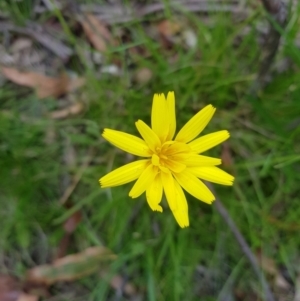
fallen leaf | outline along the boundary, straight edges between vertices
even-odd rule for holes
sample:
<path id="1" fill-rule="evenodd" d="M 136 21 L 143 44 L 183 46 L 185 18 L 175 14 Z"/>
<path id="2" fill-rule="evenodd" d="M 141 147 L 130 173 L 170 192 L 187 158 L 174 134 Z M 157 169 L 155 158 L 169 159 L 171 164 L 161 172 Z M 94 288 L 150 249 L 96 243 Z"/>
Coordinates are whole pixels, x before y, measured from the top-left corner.
<path id="1" fill-rule="evenodd" d="M 166 38 L 171 41 L 174 36 L 179 33 L 181 29 L 181 25 L 178 23 L 168 20 L 163 20 L 165 21 L 161 21 L 158 25 L 158 29 L 160 33 L 161 34 Z"/>
<path id="2" fill-rule="evenodd" d="M 149 82 L 153 76 L 153 75 L 152 71 L 148 68 L 144 67 L 136 71 L 134 78 L 136 82 L 140 83 L 141 84 L 145 84 Z"/>
<path id="3" fill-rule="evenodd" d="M 86 81 L 85 78 L 79 77 L 75 78 L 68 78 L 68 80 L 67 91 L 65 92 L 71 92 L 76 90 L 83 86 L 84 85 Z"/>
<path id="4" fill-rule="evenodd" d="M 157 28 L 159 35 L 158 39 L 160 42 L 162 49 L 170 50 L 173 49 L 173 45 L 176 44 L 182 44 L 182 40 L 179 34 L 181 29 L 181 25 L 179 25 L 179 23 L 174 22 L 170 20 L 164 20 L 157 24 Z"/>
<path id="5" fill-rule="evenodd" d="M 84 107 L 82 103 L 77 102 L 77 103 L 71 105 L 65 108 L 58 110 L 56 110 L 50 113 L 50 117 L 54 119 L 63 119 L 68 117 L 71 116 L 77 115 L 83 111 Z"/>
<path id="6" fill-rule="evenodd" d="M 24 293 L 23 293 L 18 297 L 17 301 L 38 301 L 39 297 L 37 296 Z"/>
<path id="7" fill-rule="evenodd" d="M 96 271 L 100 268 L 100 264 L 116 259 L 116 255 L 114 254 L 108 249 L 104 247 L 91 247 L 80 253 L 75 254 L 64 257 L 55 261 L 51 264 L 44 265 L 38 266 L 28 271 L 26 277 L 29 282 L 40 284 L 50 285 L 57 282 L 62 281 L 71 281 L 82 277 L 90 274 Z"/>
<path id="8" fill-rule="evenodd" d="M 36 89 L 37 96 L 40 98 L 44 98 L 52 96 L 54 97 L 58 97 L 64 94 L 72 91 L 80 87 L 85 83 L 85 79 L 81 78 L 77 78 L 73 79 L 69 78 L 66 74 L 63 74 L 59 77 L 50 77 L 39 73 L 31 72 L 22 72 L 14 68 L 6 67 L 2 66 L 0 69 L 4 76 L 15 83 L 24 86 L 30 87 Z"/>
<path id="9" fill-rule="evenodd" d="M 222 151 L 221 155 L 222 163 L 225 167 L 229 168 L 233 166 L 233 160 L 231 150 L 228 142 L 226 142 L 222 144 Z"/>
<path id="10" fill-rule="evenodd" d="M 113 42 L 112 36 L 106 26 L 95 16 L 91 14 L 87 14 L 79 20 L 82 26 L 84 31 L 92 45 L 99 51 L 104 53 L 107 49 L 107 45 L 112 44 Z"/>
<path id="11" fill-rule="evenodd" d="M 259 262 L 262 268 L 265 272 L 273 277 L 274 281 L 274 285 L 278 288 L 286 290 L 288 290 L 290 289 L 290 285 L 287 281 L 282 275 L 278 269 L 273 259 L 265 256 L 264 255 L 260 253 L 258 256 Z"/>
<path id="12" fill-rule="evenodd" d="M 69 217 L 64 224 L 64 226 L 63 227 L 66 233 L 70 234 L 74 232 L 80 222 L 82 218 L 82 215 L 80 211 L 77 211 Z"/>
<path id="13" fill-rule="evenodd" d="M 0 300 L 3 301 L 17 301 L 19 297 L 22 292 L 20 283 L 18 279 L 12 276 L 8 275 L 0 275 Z"/>
<path id="14" fill-rule="evenodd" d="M 55 259 L 58 259 L 63 257 L 66 253 L 70 243 L 70 238 L 72 234 L 76 229 L 81 220 L 82 215 L 80 211 L 77 211 L 69 217 L 65 222 L 63 226 L 65 233 L 59 244 L 57 249 L 57 253 Z"/>
<path id="15" fill-rule="evenodd" d="M 20 37 L 16 39 L 11 46 L 11 50 L 13 54 L 14 53 L 22 51 L 25 49 L 31 48 L 33 44 L 32 40 L 28 38 L 22 37 Z"/>

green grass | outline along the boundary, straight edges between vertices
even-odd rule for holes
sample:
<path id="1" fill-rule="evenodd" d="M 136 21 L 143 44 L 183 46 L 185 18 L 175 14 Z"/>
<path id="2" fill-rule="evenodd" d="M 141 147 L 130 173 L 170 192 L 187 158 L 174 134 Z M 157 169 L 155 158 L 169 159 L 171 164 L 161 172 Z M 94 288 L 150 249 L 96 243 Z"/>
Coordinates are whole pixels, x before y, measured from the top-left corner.
<path id="1" fill-rule="evenodd" d="M 293 12 L 285 34 L 286 40 L 276 60 L 289 56 L 290 68 L 281 75 L 274 71 L 272 80 L 256 99 L 248 99 L 247 92 L 258 71 L 261 55 L 256 24 L 265 16 L 258 10 L 241 23 L 234 23 L 228 14 L 218 13 L 210 16 L 212 25 L 203 22 L 202 18 L 183 12 L 182 17 L 196 33 L 198 40 L 197 48 L 193 50 L 178 45 L 171 51 L 163 50 L 158 40 L 147 36 L 144 22 L 131 22 L 125 25 L 118 25 L 115 29 L 125 26 L 133 38 L 131 42 L 111 49 L 105 60 L 108 65 L 116 58 L 121 61 L 123 76 L 102 75 L 98 80 L 94 68 L 88 68 L 80 53 L 82 42 L 75 46 L 76 55 L 83 67 L 80 72 L 88 81 L 82 92 L 87 100 L 85 112 L 79 116 L 61 121 L 51 120 L 46 114 L 57 107 L 58 101 L 53 99 L 38 100 L 35 95 L 10 83 L 6 83 L 0 90 L 0 207 L 0 248 L 3 252 L 2 257 L 9 257 L 8 264 L 1 260 L 1 270 L 20 276 L 30 267 L 50 262 L 63 234 L 63 222 L 78 209 L 82 210 L 83 219 L 75 233 L 68 251 L 73 254 L 90 246 L 105 245 L 119 256 L 109 271 L 110 275 L 121 274 L 144 293 L 144 300 L 219 300 L 234 288 L 247 292 L 261 293 L 260 284 L 230 231 L 215 209 L 189 196 L 190 227 L 183 230 L 179 228 L 166 205 L 163 214 L 151 212 L 145 200 L 145 195 L 133 200 L 127 196 L 132 184 L 105 190 L 100 189 L 98 179 L 112 169 L 134 159 L 116 149 L 101 138 L 101 131 L 106 127 L 137 134 L 134 122 L 140 118 L 149 124 L 153 93 L 175 90 L 179 128 L 202 107 L 210 103 L 218 108 L 215 116 L 204 133 L 227 129 L 232 133 L 229 142 L 234 162 L 230 171 L 234 173 L 236 181 L 233 187 L 215 187 L 219 196 L 254 252 L 261 250 L 264 256 L 274 259 L 277 265 L 285 266 L 293 283 L 298 272 L 295 264 L 299 258 L 299 225 L 300 142 L 299 138 L 300 94 L 299 51 L 294 44 L 299 26 L 299 8 Z M 69 300 L 127 300 L 129 298 L 114 299 L 115 293 L 107 282 L 99 279 L 98 275 L 93 275 L 71 284 L 73 294 Z M 73 207 L 66 209 L 58 202 L 72 176 L 76 174 L 87 157 L 90 148 L 94 148 L 94 155 L 90 165 L 85 170 L 78 185 L 70 198 Z M 135 71 L 143 67 L 151 69 L 153 76 L 148 84 L 138 83 L 133 80 Z M 147 49 L 149 57 L 136 57 L 134 63 L 128 59 L 128 49 L 135 45 Z M 19 22 L 20 14 L 26 20 L 29 12 L 15 5 L 10 11 Z M 63 164 L 65 153 L 72 149 L 76 156 L 70 165 Z M 64 287 L 54 286 L 53 293 L 63 299 Z M 234 42 L 247 26 L 248 32 L 237 47 Z M 221 146 L 207 153 L 220 157 Z M 148 22 L 153 24 L 160 18 L 148 15 Z M 62 22 L 63 14 L 58 11 L 53 13 Z M 177 60 L 171 64 L 168 59 L 176 54 Z M 77 37 L 78 41 L 83 42 L 85 37 Z"/>

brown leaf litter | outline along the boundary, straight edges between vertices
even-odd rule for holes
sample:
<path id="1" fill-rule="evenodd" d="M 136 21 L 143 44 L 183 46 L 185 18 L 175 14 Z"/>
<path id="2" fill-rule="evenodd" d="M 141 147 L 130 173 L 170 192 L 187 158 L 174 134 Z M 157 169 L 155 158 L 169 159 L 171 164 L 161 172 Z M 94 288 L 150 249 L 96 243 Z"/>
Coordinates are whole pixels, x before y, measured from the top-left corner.
<path id="1" fill-rule="evenodd" d="M 8 79 L 17 84 L 35 89 L 38 97 L 40 98 L 53 97 L 59 97 L 65 94 L 75 90 L 83 86 L 85 82 L 85 78 L 78 78 L 72 79 L 64 73 L 57 77 L 50 77 L 43 74 L 29 71 L 25 72 L 19 70 L 15 68 L 1 66 L 0 69 L 3 75 Z"/>
<path id="2" fill-rule="evenodd" d="M 111 34 L 107 27 L 95 16 L 91 14 L 86 14 L 80 18 L 80 22 L 87 37 L 93 46 L 100 52 L 106 52 L 109 45 L 113 44 L 114 42 Z"/>
<path id="3" fill-rule="evenodd" d="M 109 262 L 116 259 L 116 255 L 111 252 L 108 248 L 102 247 L 90 247 L 83 251 L 83 252 L 66 256 L 60 259 L 55 260 L 52 264 L 41 265 L 31 269 L 28 271 L 26 277 L 27 281 L 39 284 L 51 285 L 57 282 L 62 281 L 72 281 L 88 275 L 100 269 L 102 263 L 103 264 Z"/>
<path id="4" fill-rule="evenodd" d="M 0 301 L 36 301 L 38 300 L 38 296 L 29 294 L 24 292 L 23 291 L 22 285 L 20 280 L 15 277 L 8 275 L 0 275 Z"/>

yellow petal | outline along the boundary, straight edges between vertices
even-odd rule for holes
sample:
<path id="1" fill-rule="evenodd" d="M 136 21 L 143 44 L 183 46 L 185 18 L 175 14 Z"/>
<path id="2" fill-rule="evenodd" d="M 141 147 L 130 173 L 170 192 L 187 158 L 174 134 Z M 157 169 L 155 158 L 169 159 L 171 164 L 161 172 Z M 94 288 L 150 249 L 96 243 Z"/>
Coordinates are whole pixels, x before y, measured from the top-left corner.
<path id="1" fill-rule="evenodd" d="M 150 207 L 153 211 L 157 211 L 162 212 L 163 210 L 161 206 L 158 204 L 160 203 L 162 198 L 163 188 L 162 182 L 160 174 L 157 174 L 154 180 L 151 185 L 150 184 L 146 190 L 146 195 L 147 201 Z"/>
<path id="2" fill-rule="evenodd" d="M 168 93 L 167 98 L 167 105 L 169 126 L 169 131 L 166 140 L 172 140 L 176 130 L 176 122 L 175 103 L 175 96 L 173 91 L 172 91 Z"/>
<path id="3" fill-rule="evenodd" d="M 151 120 L 152 130 L 155 132 L 162 142 L 164 142 L 169 131 L 168 111 L 167 102 L 166 102 L 164 94 L 154 94 L 152 109 Z"/>
<path id="4" fill-rule="evenodd" d="M 173 142 L 172 144 L 167 142 L 163 144 L 162 148 L 162 152 L 166 155 L 169 156 L 181 153 L 186 153 L 191 151 L 191 150 L 190 146 L 184 143 L 173 141 L 172 141 Z"/>
<path id="5" fill-rule="evenodd" d="M 141 120 L 138 120 L 135 124 L 139 132 L 149 147 L 154 153 L 158 147 L 161 147 L 161 143 L 159 138 L 153 130 L 145 123 Z"/>
<path id="6" fill-rule="evenodd" d="M 112 144 L 121 149 L 131 154 L 143 157 L 149 157 L 151 156 L 151 152 L 145 141 L 137 137 L 124 132 L 112 130 L 110 129 L 104 129 L 102 136 L 108 141 Z"/>
<path id="7" fill-rule="evenodd" d="M 174 179 L 171 173 L 169 173 L 161 172 L 161 176 L 163 187 L 169 206 L 172 211 L 176 209 L 177 209 L 176 196 L 174 185 Z"/>
<path id="8" fill-rule="evenodd" d="M 189 143 L 189 145 L 193 151 L 197 153 L 201 153 L 219 144 L 228 139 L 230 135 L 228 131 L 224 130 L 223 130 L 221 131 L 220 131 L 205 135 Z"/>
<path id="9" fill-rule="evenodd" d="M 179 173 L 183 171 L 186 167 L 186 165 L 180 162 L 174 160 L 170 160 L 170 159 L 165 161 L 165 166 L 171 170 L 172 171 L 176 173 Z"/>
<path id="10" fill-rule="evenodd" d="M 208 166 L 210 167 L 190 167 L 187 169 L 195 175 L 195 176 L 207 181 L 223 185 L 229 185 L 229 186 L 233 185 L 234 177 L 217 167 L 213 166 Z"/>
<path id="11" fill-rule="evenodd" d="M 171 160 L 172 160 L 185 164 L 185 161 L 188 160 L 191 155 L 194 155 L 190 152 L 188 153 L 180 153 L 173 155 L 167 157 Z"/>
<path id="12" fill-rule="evenodd" d="M 159 166 L 160 164 L 160 158 L 155 154 L 153 154 L 152 157 L 151 161 L 154 166 Z"/>
<path id="13" fill-rule="evenodd" d="M 129 196 L 133 198 L 135 198 L 139 197 L 142 193 L 146 191 L 147 187 L 149 187 L 149 185 L 151 185 L 158 171 L 156 170 L 158 169 L 151 164 L 142 172 L 142 173 L 138 179 L 135 183 L 130 192 L 129 191 Z"/>
<path id="14" fill-rule="evenodd" d="M 178 209 L 177 207 L 177 209 L 180 210 L 188 211 L 188 204 L 184 193 L 181 187 L 177 181 L 175 179 L 174 183 L 176 196 Z M 181 201 L 178 201 L 179 200 Z"/>
<path id="15" fill-rule="evenodd" d="M 216 109 L 211 105 L 207 105 L 187 122 L 179 132 L 176 137 L 175 140 L 180 142 L 184 142 L 186 143 L 192 140 L 198 136 L 210 121 Z"/>
<path id="16" fill-rule="evenodd" d="M 177 182 L 178 181 L 174 181 L 175 189 L 177 204 L 178 208 L 172 212 L 177 222 L 181 228 L 188 227 L 189 225 L 188 206 L 185 195 L 181 187 Z"/>
<path id="17" fill-rule="evenodd" d="M 211 204 L 215 199 L 214 195 L 211 192 L 203 182 L 197 178 L 197 177 L 187 170 L 184 170 L 184 171 L 178 174 L 174 174 L 175 177 L 179 184 L 188 192 L 196 198 L 206 203 Z"/>
<path id="18" fill-rule="evenodd" d="M 99 181 L 102 188 L 116 186 L 131 182 L 139 177 L 145 169 L 149 163 L 149 160 L 139 160 L 134 162 L 133 162 L 116 169 L 113 171 L 102 177 Z"/>
<path id="19" fill-rule="evenodd" d="M 192 167 L 195 166 L 211 166 L 220 165 L 221 163 L 221 159 L 207 156 L 199 155 L 191 155 L 182 162 L 188 166 Z"/>

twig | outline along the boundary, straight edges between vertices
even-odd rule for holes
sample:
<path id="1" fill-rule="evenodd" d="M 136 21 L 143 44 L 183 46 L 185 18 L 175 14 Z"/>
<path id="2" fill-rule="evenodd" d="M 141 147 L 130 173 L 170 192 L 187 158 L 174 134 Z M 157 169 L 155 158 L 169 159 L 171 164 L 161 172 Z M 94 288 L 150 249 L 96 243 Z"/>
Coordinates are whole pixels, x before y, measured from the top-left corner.
<path id="1" fill-rule="evenodd" d="M 257 259 L 251 250 L 248 244 L 243 236 L 230 216 L 228 212 L 220 200 L 216 197 L 214 205 L 216 209 L 221 216 L 227 224 L 230 229 L 235 237 L 241 248 L 243 252 L 248 259 L 254 271 L 257 275 L 261 282 L 262 287 L 267 301 L 275 301 L 275 299 L 263 274 L 259 266 Z M 213 193 L 216 196 L 216 194 L 213 187 L 210 183 L 205 183 L 210 189 Z"/>
<path id="2" fill-rule="evenodd" d="M 166 4 L 159 2 L 141 6 L 127 5 L 126 6 L 122 5 L 115 6 L 111 5 L 80 5 L 80 11 L 87 12 L 96 13 L 101 20 L 109 24 L 125 23 L 134 20 L 138 20 L 147 15 L 162 11 L 166 8 Z M 224 5 L 219 1 L 202 1 L 188 0 L 184 1 L 180 0 L 174 1 L 169 1 L 169 8 L 179 11 L 204 12 L 204 13 L 211 12 L 222 12 L 241 13 L 245 13 L 247 10 L 243 8 L 234 1 L 232 1 L 228 4 Z"/>
<path id="3" fill-rule="evenodd" d="M 47 48 L 59 57 L 64 61 L 67 61 L 74 51 L 69 47 L 64 44 L 60 41 L 46 33 L 46 31 L 40 26 L 36 26 L 38 25 L 32 26 L 32 25 L 27 29 L 29 35 L 41 44 L 46 48 Z"/>
<path id="4" fill-rule="evenodd" d="M 266 77 L 269 72 L 271 66 L 273 62 L 279 47 L 279 45 L 281 34 L 274 25 L 275 22 L 282 28 L 286 27 L 287 17 L 287 9 L 285 3 L 279 0 L 262 0 L 264 6 L 266 10 L 270 15 L 272 19 L 271 26 L 265 46 L 263 47 L 263 51 L 265 54 L 262 59 L 262 61 L 259 72 L 257 78 L 253 84 L 250 89 L 250 95 L 254 95 L 265 85 L 266 81 Z"/>
<path id="5" fill-rule="evenodd" d="M 64 61 L 68 60 L 71 55 L 72 55 L 73 51 L 72 49 L 61 42 L 47 33 L 42 26 L 32 23 L 28 25 L 25 28 L 16 26 L 9 22 L 0 22 L 0 32 L 12 31 L 29 36 L 37 41 L 41 44 L 46 48 L 50 50 Z"/>

